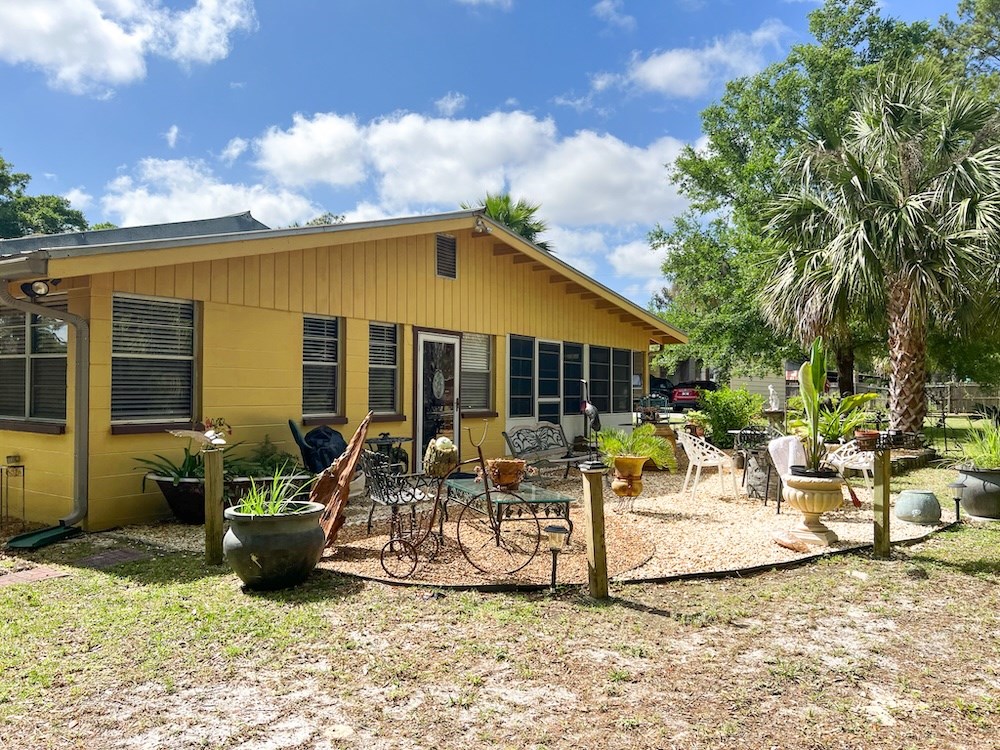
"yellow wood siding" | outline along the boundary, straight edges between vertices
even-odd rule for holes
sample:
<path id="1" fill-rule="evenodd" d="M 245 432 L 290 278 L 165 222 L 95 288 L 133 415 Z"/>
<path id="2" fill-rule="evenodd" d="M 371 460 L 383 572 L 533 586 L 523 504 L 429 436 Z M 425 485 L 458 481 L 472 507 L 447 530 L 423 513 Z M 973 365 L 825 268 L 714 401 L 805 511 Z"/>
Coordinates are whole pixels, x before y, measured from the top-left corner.
<path id="1" fill-rule="evenodd" d="M 166 434 L 111 435 L 111 295 L 121 293 L 196 300 L 199 306 L 199 361 L 195 417 L 225 417 L 234 428 L 233 440 L 256 444 L 266 435 L 281 448 L 297 455 L 286 421 L 301 418 L 302 314 L 340 316 L 345 324 L 342 337 L 343 403 L 347 424 L 336 426 L 348 439 L 368 409 L 368 321 L 402 324 L 401 401 L 405 421 L 377 423 L 370 431 L 414 434 L 414 346 L 417 327 L 493 335 L 495 407 L 501 418 L 492 420 L 484 451 L 495 456 L 505 452 L 501 432 L 505 427 L 507 335 L 514 333 L 552 341 L 569 341 L 646 351 L 650 330 L 620 321 L 620 308 L 599 309 L 572 284 L 552 284 L 552 270 L 531 262 L 516 262 L 523 254 L 495 254 L 493 237 L 473 238 L 468 230 L 448 229 L 458 239 L 457 280 L 436 276 L 435 233 L 315 234 L 310 246 L 301 239 L 274 242 L 274 251 L 238 256 L 228 244 L 170 250 L 184 262 L 160 265 L 154 251 L 62 261 L 64 269 L 93 267 L 96 272 L 70 280 L 78 287 L 74 308 L 88 308 L 92 331 L 91 414 L 91 529 L 97 529 L 167 515 L 167 508 L 154 486 L 143 492 L 134 457 L 163 453 L 179 459 L 184 443 Z M 52 521 L 69 511 L 72 474 L 72 415 L 65 436 L 54 436 L 0 431 L 0 454 L 21 453 L 28 465 L 29 519 Z M 117 269 L 111 259 L 134 264 L 137 255 L 150 261 L 149 267 Z M 478 436 L 482 428 L 481 418 L 463 421 Z M 465 444 L 465 457 L 472 455 L 471 445 Z"/>

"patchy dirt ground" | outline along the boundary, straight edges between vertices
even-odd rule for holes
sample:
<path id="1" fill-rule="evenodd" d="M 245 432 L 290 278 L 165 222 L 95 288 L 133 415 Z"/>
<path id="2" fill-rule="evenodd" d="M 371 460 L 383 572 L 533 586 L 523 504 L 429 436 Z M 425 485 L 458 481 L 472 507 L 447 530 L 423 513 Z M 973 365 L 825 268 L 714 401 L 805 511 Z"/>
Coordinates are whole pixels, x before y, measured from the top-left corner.
<path id="1" fill-rule="evenodd" d="M 100 571 L 77 566 L 99 549 L 136 546 L 134 539 L 84 538 L 32 553 L 25 560 L 70 569 L 70 577 L 0 588 L 0 747 L 284 750 L 294 748 L 695 748 L 862 748 L 975 749 L 1000 747 L 1000 533 L 995 526 L 962 526 L 879 562 L 862 555 L 834 558 L 802 568 L 743 579 L 614 587 L 609 602 L 593 602 L 579 589 L 564 589 L 555 595 L 493 595 L 391 587 L 320 571 L 294 592 L 246 596 L 227 570 L 206 567 L 198 554 L 150 547 L 150 557 Z"/>

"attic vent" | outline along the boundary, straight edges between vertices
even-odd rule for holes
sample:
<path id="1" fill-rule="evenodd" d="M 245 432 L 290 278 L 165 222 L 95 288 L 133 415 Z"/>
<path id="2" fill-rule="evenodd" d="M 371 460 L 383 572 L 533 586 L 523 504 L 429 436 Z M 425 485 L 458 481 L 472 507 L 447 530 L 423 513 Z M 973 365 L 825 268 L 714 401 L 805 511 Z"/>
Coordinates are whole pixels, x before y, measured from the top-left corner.
<path id="1" fill-rule="evenodd" d="M 456 256 L 456 239 L 453 235 L 438 234 L 436 237 L 436 272 L 439 277 L 457 279 Z"/>

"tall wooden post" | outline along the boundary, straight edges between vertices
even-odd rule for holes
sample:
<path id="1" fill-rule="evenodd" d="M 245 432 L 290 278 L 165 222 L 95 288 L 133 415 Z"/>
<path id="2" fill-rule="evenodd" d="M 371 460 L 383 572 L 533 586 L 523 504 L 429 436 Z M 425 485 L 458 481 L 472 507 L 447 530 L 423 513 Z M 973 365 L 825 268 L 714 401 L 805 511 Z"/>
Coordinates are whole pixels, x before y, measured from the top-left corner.
<path id="1" fill-rule="evenodd" d="M 594 599 L 607 599 L 609 595 L 603 500 L 603 475 L 606 468 L 601 462 L 587 462 L 579 464 L 583 480 L 583 503 L 585 522 L 585 533 L 587 548 L 589 594 Z"/>
<path id="2" fill-rule="evenodd" d="M 874 461 L 874 483 L 873 504 L 874 526 L 874 557 L 880 559 L 888 559 L 891 554 L 890 525 L 890 509 L 889 492 L 891 476 L 891 451 L 887 448 L 882 450 L 876 450 Z"/>
<path id="3" fill-rule="evenodd" d="M 221 565 L 223 560 L 223 450 L 214 448 L 210 449 L 206 448 L 203 452 L 205 473 L 205 543 L 206 563 L 210 565 Z"/>

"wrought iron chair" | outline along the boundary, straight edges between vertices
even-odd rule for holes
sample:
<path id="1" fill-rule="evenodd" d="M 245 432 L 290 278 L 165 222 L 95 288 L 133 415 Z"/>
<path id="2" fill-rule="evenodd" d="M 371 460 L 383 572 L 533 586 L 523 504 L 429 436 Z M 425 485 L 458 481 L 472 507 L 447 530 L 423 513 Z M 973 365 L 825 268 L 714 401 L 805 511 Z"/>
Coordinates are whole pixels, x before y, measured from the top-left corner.
<path id="1" fill-rule="evenodd" d="M 774 427 L 758 425 L 748 425 L 740 430 L 735 437 L 734 448 L 737 454 L 741 457 L 743 465 L 742 485 L 748 497 L 762 498 L 766 507 L 770 494 L 770 481 L 773 465 L 769 458 L 767 447 L 770 440 L 782 436 L 781 432 Z M 753 475 L 751 471 L 751 463 L 756 466 L 756 472 L 764 472 L 764 485 L 762 493 L 758 484 L 752 483 Z"/>
<path id="2" fill-rule="evenodd" d="M 721 450 L 703 439 L 681 431 L 678 436 L 688 458 L 688 467 L 683 488 L 681 494 L 687 493 L 692 472 L 695 468 L 694 481 L 690 489 L 690 494 L 693 498 L 700 479 L 702 467 L 715 467 L 719 468 L 720 478 L 724 485 L 723 474 L 728 471 L 732 482 L 734 496 L 738 496 L 739 492 L 736 483 L 735 464 L 732 458 Z"/>
<path id="3" fill-rule="evenodd" d="M 874 451 L 859 450 L 856 440 L 852 440 L 838 448 L 827 456 L 827 461 L 843 475 L 845 470 L 857 470 L 863 475 L 865 483 L 868 489 L 873 491 L 874 458 Z"/>
<path id="4" fill-rule="evenodd" d="M 407 529 L 404 525 L 404 516 L 400 512 L 401 508 L 409 508 L 409 530 L 416 528 L 416 505 L 420 502 L 433 500 L 433 495 L 429 490 L 428 480 L 425 474 L 400 474 L 393 469 L 389 457 L 383 453 L 366 450 L 362 452 L 360 462 L 366 477 L 366 484 L 372 504 L 369 512 L 367 530 L 370 535 L 376 506 L 388 507 L 391 511 L 390 522 L 390 538 L 398 538 L 406 536 Z"/>

